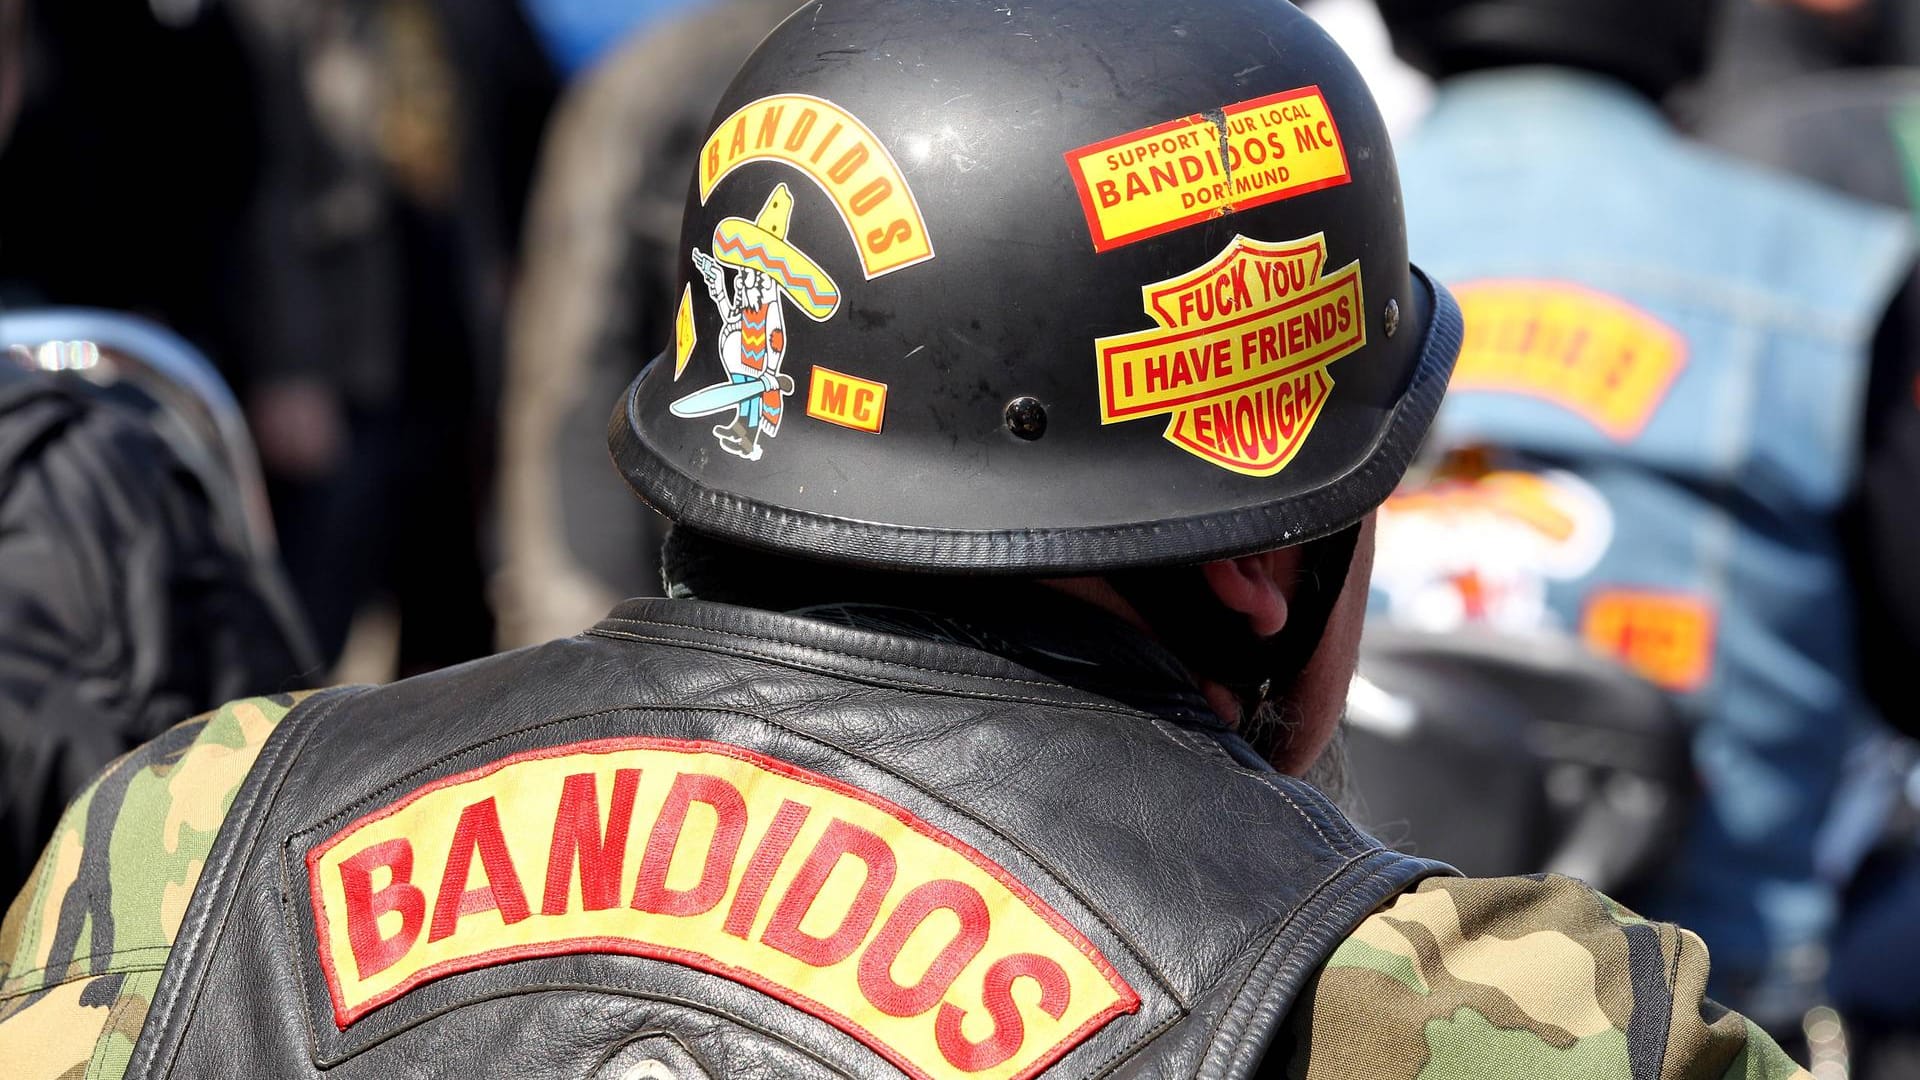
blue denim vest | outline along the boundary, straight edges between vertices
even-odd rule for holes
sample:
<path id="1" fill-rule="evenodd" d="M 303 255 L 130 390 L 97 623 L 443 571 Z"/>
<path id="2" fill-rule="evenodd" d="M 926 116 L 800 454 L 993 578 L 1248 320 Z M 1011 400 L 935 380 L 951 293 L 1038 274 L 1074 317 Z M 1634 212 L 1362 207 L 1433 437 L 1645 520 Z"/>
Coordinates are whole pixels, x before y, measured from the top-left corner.
<path id="1" fill-rule="evenodd" d="M 1577 634 L 1601 593 L 1690 598 L 1710 653 L 1682 696 L 1697 721 L 1696 760 L 1705 790 L 1704 808 L 1674 868 L 1644 902 L 1646 913 L 1699 931 L 1713 951 L 1720 989 L 1764 1009 L 1748 988 L 1779 983 L 1783 958 L 1817 949 L 1832 919 L 1832 891 L 1814 876 L 1814 841 L 1863 707 L 1856 688 L 1848 583 L 1833 520 L 1855 473 L 1861 405 L 1874 326 L 1911 260 L 1905 224 L 1896 216 L 1718 157 L 1680 138 L 1651 104 L 1621 86 L 1585 74 L 1542 68 L 1481 73 L 1444 84 L 1431 115 L 1399 151 L 1414 259 L 1463 294 L 1472 345 L 1474 281 L 1556 282 L 1602 294 L 1645 325 L 1669 330 L 1685 360 L 1661 389 L 1641 392 L 1647 412 L 1608 424 L 1552 398 L 1455 384 L 1436 430 L 1440 446 L 1489 445 L 1541 469 L 1562 471 L 1603 503 L 1612 531 L 1590 563 L 1543 585 L 1543 619 Z"/>

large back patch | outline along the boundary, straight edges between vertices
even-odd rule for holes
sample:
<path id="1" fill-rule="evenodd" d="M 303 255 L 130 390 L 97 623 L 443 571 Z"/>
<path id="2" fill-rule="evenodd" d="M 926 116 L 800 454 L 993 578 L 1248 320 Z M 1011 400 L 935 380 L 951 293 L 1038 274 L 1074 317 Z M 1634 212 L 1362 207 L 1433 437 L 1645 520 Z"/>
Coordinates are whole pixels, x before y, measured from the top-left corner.
<path id="1" fill-rule="evenodd" d="M 628 737 L 526 752 L 429 784 L 340 830 L 306 855 L 321 963 L 339 1029 L 431 979 L 520 959 L 583 952 L 627 954 L 678 963 L 745 984 L 837 1026 L 917 1078 L 1023 1078 L 1037 1073 L 1116 1016 L 1137 1009 L 1140 998 L 1093 944 L 1003 868 L 955 837 L 869 792 L 726 743 Z"/>

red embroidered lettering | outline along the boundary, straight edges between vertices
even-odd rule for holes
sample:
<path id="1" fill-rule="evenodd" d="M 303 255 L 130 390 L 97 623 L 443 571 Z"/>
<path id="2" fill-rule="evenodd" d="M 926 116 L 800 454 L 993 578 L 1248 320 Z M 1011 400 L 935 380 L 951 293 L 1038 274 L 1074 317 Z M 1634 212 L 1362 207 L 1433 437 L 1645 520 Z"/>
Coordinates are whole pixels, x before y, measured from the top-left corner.
<path id="1" fill-rule="evenodd" d="M 896 861 L 885 840 L 863 828 L 838 819 L 832 821 L 800 869 L 762 936 L 762 942 L 815 967 L 828 967 L 843 961 L 859 947 L 877 918 L 879 907 L 896 877 Z M 848 855 L 861 861 L 865 877 L 847 912 L 843 913 L 835 930 L 824 937 L 804 932 L 800 927 L 835 867 Z"/>
<path id="2" fill-rule="evenodd" d="M 393 965 L 410 949 L 418 937 L 424 918 L 424 893 L 411 883 L 413 853 L 411 845 L 404 837 L 375 844 L 340 863 L 348 939 L 360 978 L 367 978 Z M 380 917 L 392 912 L 400 913 L 400 928 L 390 936 L 382 936 L 379 926 Z M 375 891 L 371 887 L 373 869 L 385 866 L 390 872 L 389 884 Z"/>
<path id="3" fill-rule="evenodd" d="M 517 923 L 529 916 L 528 905 L 503 834 L 494 798 L 490 796 L 465 808 L 458 822 L 438 893 L 428 941 L 438 941 L 452 934 L 461 918 L 483 911 L 498 910 L 505 924 Z M 466 888 L 474 852 L 479 852 L 486 884 L 471 889 Z"/>
<path id="4" fill-rule="evenodd" d="M 678 774 L 650 835 L 630 907 L 639 910 L 679 916 L 698 915 L 715 907 L 726 892 L 730 870 L 741 843 L 746 823 L 745 803 L 739 790 L 720 777 L 699 773 Z M 695 886 L 684 890 L 667 887 L 666 881 L 692 802 L 700 802 L 715 810 L 716 827 L 704 861 L 701 877 Z"/>
<path id="5" fill-rule="evenodd" d="M 617 904 L 630 825 L 641 771 L 622 768 L 616 771 L 610 812 L 603 835 L 599 814 L 596 776 L 590 772 L 567 776 L 558 806 L 550 850 L 542 913 L 548 915 L 564 914 L 569 908 L 569 872 L 577 857 L 584 910 L 605 910 Z"/>

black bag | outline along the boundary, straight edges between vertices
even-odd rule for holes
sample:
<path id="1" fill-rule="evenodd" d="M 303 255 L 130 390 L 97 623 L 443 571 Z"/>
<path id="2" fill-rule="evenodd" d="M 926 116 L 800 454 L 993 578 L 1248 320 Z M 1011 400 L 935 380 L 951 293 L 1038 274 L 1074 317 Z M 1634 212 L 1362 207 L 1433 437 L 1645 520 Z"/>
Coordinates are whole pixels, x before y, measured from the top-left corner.
<path id="1" fill-rule="evenodd" d="M 1371 626 L 1363 643 L 1359 678 L 1349 696 L 1347 745 L 1356 816 L 1386 843 L 1451 863 L 1476 878 L 1558 871 L 1612 894 L 1628 891 L 1659 863 L 1683 829 L 1693 794 L 1687 726 L 1671 696 L 1572 640 L 1465 631 L 1442 634 Z"/>
<path id="2" fill-rule="evenodd" d="M 233 698 L 294 688 L 304 674 L 305 631 L 264 567 L 220 527 L 212 493 L 156 428 L 149 414 L 74 374 L 31 372 L 0 362 L 0 896 L 17 891 L 66 805 L 110 760 L 176 723 Z"/>

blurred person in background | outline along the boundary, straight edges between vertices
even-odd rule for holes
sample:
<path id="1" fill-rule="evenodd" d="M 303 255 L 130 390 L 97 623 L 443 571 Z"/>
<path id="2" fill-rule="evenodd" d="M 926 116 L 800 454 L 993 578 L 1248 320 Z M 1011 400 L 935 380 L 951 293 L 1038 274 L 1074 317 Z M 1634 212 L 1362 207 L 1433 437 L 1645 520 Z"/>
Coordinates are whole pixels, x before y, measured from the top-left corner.
<path id="1" fill-rule="evenodd" d="M 1401 149 L 1412 244 L 1458 290 L 1469 327 L 1449 401 L 1436 430 L 1440 477 L 1384 514 L 1376 600 L 1392 620 L 1435 629 L 1464 624 L 1576 636 L 1676 695 L 1691 719 L 1704 801 L 1672 864 L 1637 902 L 1646 913 L 1695 927 L 1714 954 L 1716 995 L 1781 1032 L 1792 1032 L 1819 990 L 1836 897 L 1815 868 L 1816 836 L 1869 708 L 1859 687 L 1852 581 L 1879 573 L 1880 549 L 1848 542 L 1841 523 L 1862 476 L 1873 337 L 1891 298 L 1912 270 L 1913 249 L 1900 217 L 1712 154 L 1677 135 L 1657 102 L 1703 69 L 1712 4 L 1703 0 L 1386 0 L 1380 5 L 1402 56 L 1440 80 L 1434 111 Z"/>
<path id="2" fill-rule="evenodd" d="M 337 657 L 356 614 L 384 599 L 399 613 L 398 668 L 417 671 L 489 652 L 493 637 L 485 590 L 503 316 L 537 144 L 557 80 L 514 0 L 104 0 L 96 5 L 30 0 L 18 137 L 0 164 L 0 299 L 133 309 L 161 320 L 213 355 L 247 407 L 268 477 L 289 568 L 328 662 Z"/>
<path id="3" fill-rule="evenodd" d="M 94 287 L 130 303 L 167 307 L 184 316 L 207 298 L 149 276 L 160 256 L 101 228 L 128 221 L 74 216 L 69 232 L 37 227 L 33 214 L 76 210 L 68 198 L 100 196 L 110 169 L 78 168 L 90 138 L 126 151 L 128 167 L 140 162 L 141 132 L 84 125 L 114 116 L 102 98 L 64 101 L 56 124 L 46 112 L 29 110 L 28 147 L 64 154 L 75 190 L 59 191 L 7 149 L 13 121 L 27 103 L 44 107 L 48 89 L 66 76 L 53 53 L 28 44 L 47 41 L 20 0 L 0 0 L 0 178 L 10 183 L 0 216 L 24 226 L 0 263 L 0 291 L 13 301 L 0 308 L 0 592 L 0 891 L 18 889 L 69 801 L 113 759 L 235 693 L 270 693 L 313 677 L 316 666 L 309 635 L 274 559 L 271 527 L 238 411 L 216 372 L 184 340 L 141 320 L 117 314 L 13 307 L 47 290 Z M 205 224 L 211 203 L 195 200 L 162 230 Z M 130 191 L 132 209 L 159 209 L 146 198 L 183 190 L 163 176 L 150 192 Z M 156 103 L 177 105 L 203 83 L 160 87 Z M 111 780 L 100 788 L 109 806 L 122 790 Z M 189 251 L 181 264 L 204 268 Z M 130 108 L 136 119 L 153 100 Z"/>
<path id="4" fill-rule="evenodd" d="M 1911 917 L 1920 907 L 1920 706 L 1920 686 L 1912 677 L 1920 611 L 1920 564 L 1911 558 L 1911 538 L 1920 528 L 1915 462 L 1920 460 L 1920 289 L 1910 284 L 1880 329 L 1865 405 L 1865 447 L 1856 512 L 1848 524 L 1856 544 L 1875 548 L 1872 578 L 1858 582 L 1861 672 L 1891 731 L 1883 732 L 1852 760 L 1844 787 L 1850 802 L 1830 845 L 1850 857 L 1838 867 L 1849 882 L 1835 939 L 1828 985 L 1843 1019 L 1855 1076 L 1910 1076 L 1920 1071 L 1920 996 L 1911 973 L 1920 967 L 1920 929 Z M 1723 28 L 1706 94 L 1695 104 L 1699 134 L 1719 148 L 1914 216 L 1920 209 L 1920 67 L 1920 6 L 1883 0 L 1800 0 L 1770 8 L 1734 4 Z"/>
<path id="5" fill-rule="evenodd" d="M 246 47 L 263 113 L 262 189 L 253 206 L 245 263 L 254 273 L 242 308 L 248 328 L 242 390 L 265 460 L 290 569 L 328 659 L 337 658 L 356 614 L 384 596 L 398 615 L 397 670 L 422 671 L 484 654 L 492 648 L 492 620 L 484 590 L 491 538 L 487 529 L 504 310 L 539 134 L 555 91 L 554 76 L 519 8 L 509 0 L 328 0 L 311 3 L 227 0 Z"/>
<path id="6" fill-rule="evenodd" d="M 510 310 L 500 498 L 504 558 L 494 589 L 502 648 L 537 643 L 590 626 L 616 599 L 661 594 L 659 554 L 666 521 L 637 500 L 621 497 L 626 487 L 606 456 L 604 405 L 640 371 L 673 324 L 676 282 L 683 272 L 678 230 L 687 181 L 713 109 L 740 61 L 794 6 L 794 0 L 726 0 L 705 4 L 644 30 L 573 86 L 554 117 L 529 212 L 522 277 Z"/>
<path id="7" fill-rule="evenodd" d="M 166 324 L 218 358 L 227 372 L 243 348 L 237 294 L 248 274 L 238 261 L 249 202 L 260 181 L 260 124 L 252 81 L 236 27 L 227 10 L 190 1 L 108 0 L 79 4 L 58 0 L 25 0 L 16 21 L 17 51 L 0 74 L 18 118 L 0 161 L 0 305 L 77 304 L 143 313 Z"/>
<path id="8" fill-rule="evenodd" d="M 1710 99 L 1738 100 L 1800 75 L 1840 69 L 1915 65 L 1920 62 L 1920 6 L 1909 0 L 1730 0 L 1722 5 L 1720 24 L 1716 29 L 1711 71 L 1701 91 Z"/>

